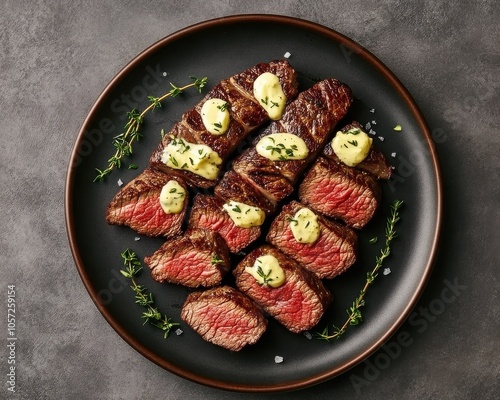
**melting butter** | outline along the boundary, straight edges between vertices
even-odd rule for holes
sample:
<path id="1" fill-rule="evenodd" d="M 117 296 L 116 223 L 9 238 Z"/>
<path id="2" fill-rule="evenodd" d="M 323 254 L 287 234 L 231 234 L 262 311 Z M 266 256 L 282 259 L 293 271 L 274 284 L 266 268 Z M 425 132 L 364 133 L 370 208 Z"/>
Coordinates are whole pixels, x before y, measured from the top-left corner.
<path id="1" fill-rule="evenodd" d="M 195 144 L 184 141 L 186 140 L 173 138 L 165 147 L 163 151 L 161 161 L 169 167 L 175 169 L 186 170 L 210 180 L 214 180 L 218 177 L 219 167 L 222 163 L 222 160 L 217 153 L 208 146 L 201 144 Z"/>
<path id="2" fill-rule="evenodd" d="M 223 209 L 227 212 L 232 220 L 236 226 L 243 228 L 248 228 L 262 225 L 265 219 L 265 215 L 264 211 L 257 207 L 252 206 L 239 202 L 231 201 L 223 205 Z"/>
<path id="3" fill-rule="evenodd" d="M 362 162 L 369 154 L 373 139 L 368 136 L 365 132 L 358 128 L 354 128 L 344 132 L 339 131 L 333 139 L 331 143 L 333 150 L 340 160 L 348 166 L 353 167 Z"/>
<path id="4" fill-rule="evenodd" d="M 163 186 L 159 197 L 159 201 L 161 206 L 163 210 L 166 214 L 176 214 L 182 211 L 184 203 L 186 196 L 186 192 L 184 188 L 175 180 L 170 180 Z"/>
<path id="5" fill-rule="evenodd" d="M 229 126 L 230 120 L 229 107 L 229 103 L 221 99 L 216 98 L 205 101 L 203 105 L 201 111 L 201 115 L 203 123 L 208 132 L 215 135 L 221 135 L 227 132 Z"/>
<path id="6" fill-rule="evenodd" d="M 287 100 L 282 88 L 278 77 L 270 72 L 265 72 L 257 77 L 253 85 L 253 92 L 254 96 L 262 107 L 264 108 L 272 120 L 276 120 L 280 119 L 284 111 L 285 105 Z"/>
<path id="7" fill-rule="evenodd" d="M 256 145 L 256 151 L 262 156 L 274 161 L 299 160 L 306 158 L 309 154 L 309 150 L 303 139 L 294 134 L 288 133 L 275 133 L 262 137 Z"/>
<path id="8" fill-rule="evenodd" d="M 278 260 L 274 256 L 270 255 L 264 255 L 257 258 L 253 266 L 251 267 L 246 267 L 245 271 L 251 275 L 256 279 L 259 284 L 268 286 L 275 288 L 282 286 L 284 284 L 286 276 L 284 271 L 281 267 Z"/>
<path id="9" fill-rule="evenodd" d="M 297 211 L 293 217 L 289 219 L 289 225 L 294 237 L 298 242 L 307 244 L 311 244 L 317 241 L 320 235 L 320 227 L 317 218 L 316 214 L 307 208 L 302 208 Z"/>

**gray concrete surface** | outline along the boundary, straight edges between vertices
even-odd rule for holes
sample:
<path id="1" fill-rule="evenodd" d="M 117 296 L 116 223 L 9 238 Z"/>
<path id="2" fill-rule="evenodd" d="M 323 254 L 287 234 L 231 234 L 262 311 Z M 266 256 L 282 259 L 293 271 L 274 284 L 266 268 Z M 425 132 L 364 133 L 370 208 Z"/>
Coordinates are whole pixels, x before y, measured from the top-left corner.
<path id="1" fill-rule="evenodd" d="M 229 1 L 65 1 L 61 0 L 26 2 L 3 0 L 0 16 L 0 144 L 1 186 L 0 301 L 3 306 L 0 318 L 0 368 L 2 379 L 0 398 L 31 399 L 266 399 L 495 399 L 500 393 L 499 257 L 500 197 L 498 113 L 499 105 L 499 9 L 496 1 L 349 1 Z M 69 249 L 64 220 L 64 187 L 69 157 L 80 126 L 97 96 L 119 69 L 150 44 L 181 28 L 211 18 L 244 13 L 275 13 L 303 18 L 331 27 L 364 45 L 394 71 L 418 102 L 434 134 L 444 177 L 445 211 L 441 248 L 433 276 L 414 312 L 421 324 L 404 323 L 399 332 L 408 332 L 412 342 L 381 368 L 370 368 L 384 349 L 342 376 L 300 392 L 273 394 L 237 394 L 209 388 L 176 377 L 147 360 L 121 340 L 99 313 L 82 285 Z M 16 394 L 7 391 L 9 349 L 7 340 L 8 285 L 16 285 Z M 440 300 L 447 281 L 460 284 L 459 294 L 436 313 L 425 312 Z"/>

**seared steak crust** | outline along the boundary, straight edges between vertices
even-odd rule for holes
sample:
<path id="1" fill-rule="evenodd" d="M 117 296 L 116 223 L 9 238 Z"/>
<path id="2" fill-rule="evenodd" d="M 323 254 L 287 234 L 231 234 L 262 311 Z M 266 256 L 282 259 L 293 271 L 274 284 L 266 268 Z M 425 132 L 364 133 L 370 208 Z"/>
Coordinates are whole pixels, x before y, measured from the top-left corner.
<path id="1" fill-rule="evenodd" d="M 304 160 L 272 161 L 258 154 L 254 146 L 248 149 L 233 161 L 233 170 L 253 184 L 272 202 L 276 203 L 282 200 L 290 194 L 299 176 L 314 159 L 329 137 L 336 124 L 345 116 L 352 103 L 352 95 L 349 87 L 335 79 L 326 79 L 303 92 L 291 103 L 287 106 L 283 115 L 279 121 L 273 121 L 255 141 L 255 145 L 260 138 L 269 134 L 285 132 L 295 134 L 305 142 L 309 150 L 309 154 Z"/>
<path id="2" fill-rule="evenodd" d="M 337 163 L 320 156 L 308 172 L 299 188 L 299 198 L 302 203 L 329 217 L 340 219 L 350 226 L 356 228 L 361 228 L 367 224 L 373 216 L 378 206 L 381 195 L 380 184 L 372 174 L 347 166 L 341 162 Z"/>
<path id="3" fill-rule="evenodd" d="M 250 132 L 269 120 L 268 115 L 253 95 L 253 83 L 258 76 L 266 71 L 277 74 L 287 99 L 291 100 L 297 95 L 298 85 L 297 77 L 295 72 L 286 60 L 281 60 L 268 63 L 261 63 L 241 73 L 224 80 L 217 85 L 192 109 L 184 113 L 181 120 L 175 124 L 169 133 L 165 135 L 160 144 L 149 159 L 152 167 L 181 176 L 190 184 L 198 187 L 207 188 L 214 186 L 218 180 L 207 179 L 188 171 L 169 168 L 161 160 L 163 150 L 172 139 L 171 137 L 180 138 L 191 143 L 207 145 L 218 154 L 224 162 L 240 143 Z M 228 132 L 222 135 L 214 135 L 209 133 L 204 126 L 201 116 L 201 109 L 206 100 L 217 98 L 224 100 L 230 104 L 229 112 L 231 120 Z"/>
<path id="4" fill-rule="evenodd" d="M 307 270 L 272 246 L 264 245 L 254 250 L 241 261 L 233 272 L 236 279 L 236 285 L 243 293 L 247 295 L 265 311 L 292 332 L 298 333 L 311 328 L 317 324 L 331 302 L 331 294 L 316 275 Z M 284 271 L 286 276 L 285 282 L 281 287 L 273 288 L 266 285 L 260 285 L 252 275 L 245 271 L 245 267 L 252 267 L 259 256 L 272 255 L 277 258 L 281 267 Z"/>
<path id="5" fill-rule="evenodd" d="M 194 199 L 188 223 L 189 228 L 202 228 L 211 230 L 220 234 L 227 244 L 231 252 L 236 253 L 244 248 L 257 239 L 260 235 L 261 231 L 260 227 L 242 228 L 236 226 L 227 213 L 223 210 L 224 200 L 215 196 L 201 194 L 197 194 Z"/>
<path id="6" fill-rule="evenodd" d="M 256 343 L 265 331 L 267 326 L 267 321 L 258 307 L 246 296 L 232 287 L 226 286 L 221 286 L 216 288 L 191 293 L 187 297 L 181 311 L 181 318 L 206 341 L 233 351 L 238 351 L 247 345 Z"/>
<path id="7" fill-rule="evenodd" d="M 151 270 L 152 278 L 160 282 L 169 282 L 193 288 L 201 287 L 209 287 L 219 285 L 230 267 L 229 252 L 226 244 L 220 235 L 213 231 L 201 229 L 189 229 L 184 235 L 176 237 L 166 242 L 152 255 L 145 258 L 145 262 Z"/>
<path id="8" fill-rule="evenodd" d="M 359 169 L 370 173 L 380 179 L 389 179 L 392 172 L 392 168 L 383 154 L 372 145 L 371 149 L 367 157 L 355 167 Z M 326 157 L 336 162 L 341 162 L 340 160 L 334 152 L 331 146 L 331 142 L 328 142 L 324 149 L 322 154 Z M 363 127 L 357 122 L 352 122 L 351 124 L 347 125 L 341 129 L 341 132 L 346 132 L 352 129 L 356 128 L 364 131 Z"/>
<path id="9" fill-rule="evenodd" d="M 106 219 L 109 224 L 128 226 L 139 233 L 149 236 L 161 236 L 169 238 L 181 233 L 182 225 L 187 208 L 188 200 L 187 190 L 183 209 L 179 214 L 166 214 L 160 205 L 159 198 L 162 187 L 169 181 L 173 179 L 177 180 L 182 187 L 186 190 L 186 186 L 182 180 L 177 177 L 149 169 L 147 169 L 122 188 L 114 197 L 107 207 L 106 215 Z"/>
<path id="10" fill-rule="evenodd" d="M 324 218 L 320 214 L 316 214 L 320 228 L 320 235 L 316 242 L 309 244 L 298 242 L 294 237 L 289 222 L 299 210 L 305 207 L 298 202 L 293 201 L 283 207 L 281 212 L 273 221 L 266 238 L 267 241 L 275 246 L 284 253 L 315 274 L 320 278 L 331 279 L 348 269 L 356 261 L 356 253 L 357 235 L 352 229 Z"/>

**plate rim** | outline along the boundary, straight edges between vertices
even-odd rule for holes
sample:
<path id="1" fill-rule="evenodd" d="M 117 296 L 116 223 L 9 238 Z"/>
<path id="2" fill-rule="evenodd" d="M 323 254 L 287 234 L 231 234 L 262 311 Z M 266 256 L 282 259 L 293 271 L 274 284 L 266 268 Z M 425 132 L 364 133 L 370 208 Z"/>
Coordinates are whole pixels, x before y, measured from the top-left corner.
<path id="1" fill-rule="evenodd" d="M 185 27 L 166 36 L 149 46 L 128 62 L 111 80 L 102 91 L 88 112 L 77 135 L 71 154 L 66 177 L 64 199 L 66 230 L 72 255 L 80 277 L 90 297 L 101 314 L 121 338 L 143 356 L 164 369 L 185 379 L 213 388 L 239 392 L 277 392 L 301 389 L 320 383 L 344 373 L 375 353 L 389 338 L 393 336 L 408 317 L 421 296 L 431 275 L 436 260 L 441 233 L 442 221 L 443 193 L 441 171 L 434 142 L 422 112 L 407 89 L 391 70 L 371 52 L 347 36 L 321 24 L 300 18 L 275 14 L 237 14 L 205 20 Z M 107 96 L 129 71 L 146 58 L 164 46 L 185 36 L 213 27 L 246 22 L 256 22 L 277 23 L 316 33 L 331 39 L 351 49 L 359 56 L 363 58 L 381 74 L 401 96 L 417 123 L 432 161 L 432 169 L 436 176 L 435 186 L 436 198 L 436 218 L 430 255 L 418 285 L 409 302 L 403 311 L 387 331 L 368 348 L 349 360 L 325 372 L 298 381 L 258 386 L 223 381 L 204 377 L 179 367 L 155 354 L 131 336 L 124 329 L 98 300 L 97 291 L 93 288 L 83 262 L 76 240 L 75 224 L 72 213 L 72 189 L 74 185 L 74 161 L 78 156 L 78 150 L 95 113 Z"/>

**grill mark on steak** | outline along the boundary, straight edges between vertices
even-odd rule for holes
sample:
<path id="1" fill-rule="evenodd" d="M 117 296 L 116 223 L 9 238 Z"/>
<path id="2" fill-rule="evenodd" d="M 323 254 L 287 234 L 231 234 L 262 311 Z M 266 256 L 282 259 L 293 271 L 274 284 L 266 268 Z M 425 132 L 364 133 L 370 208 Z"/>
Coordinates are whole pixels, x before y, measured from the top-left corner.
<path id="1" fill-rule="evenodd" d="M 238 289 L 248 296 L 267 313 L 292 332 L 297 333 L 310 329 L 318 323 L 331 301 L 332 296 L 317 276 L 305 269 L 271 245 L 264 245 L 255 249 L 242 260 L 233 271 Z M 277 288 L 272 288 L 266 285 L 260 285 L 252 275 L 245 271 L 245 267 L 252 267 L 258 257 L 267 254 L 272 255 L 277 258 L 281 267 L 285 273 L 286 279 L 284 284 Z"/>
<path id="2" fill-rule="evenodd" d="M 342 163 L 337 163 L 320 156 L 307 173 L 299 188 L 299 198 L 302 203 L 329 217 L 340 219 L 350 226 L 359 229 L 366 225 L 373 216 L 378 206 L 381 195 L 381 189 L 379 183 L 373 175 L 357 169 L 349 167 Z"/>
<path id="3" fill-rule="evenodd" d="M 385 157 L 382 152 L 381 152 L 372 145 L 369 153 L 365 159 L 359 164 L 355 168 L 371 173 L 379 179 L 390 179 L 392 172 L 392 168 Z M 331 141 L 326 144 L 322 154 L 326 157 L 336 162 L 341 162 L 340 160 L 334 152 L 331 146 Z M 365 132 L 362 126 L 359 122 L 354 121 L 341 129 L 340 132 L 346 132 L 351 129 L 357 128 L 364 132 Z"/>
<path id="4" fill-rule="evenodd" d="M 265 331 L 267 327 L 267 320 L 259 308 L 246 296 L 232 287 L 226 286 L 221 286 L 216 288 L 190 293 L 187 297 L 181 311 L 181 318 L 206 341 L 233 351 L 240 351 L 243 347 L 256 343 Z"/>
<path id="5" fill-rule="evenodd" d="M 229 78 L 222 81 L 213 88 L 209 92 L 196 106 L 182 115 L 182 119 L 174 125 L 170 132 L 164 136 L 160 144 L 150 157 L 150 166 L 183 177 L 189 185 L 205 188 L 213 187 L 218 180 L 210 180 L 186 170 L 181 170 L 170 168 L 164 164 L 161 160 L 163 150 L 172 139 L 171 136 L 183 139 L 191 143 L 207 145 L 218 154 L 224 163 L 228 157 L 248 134 L 269 120 L 269 116 L 253 95 L 253 83 L 258 76 L 266 71 L 277 75 L 288 100 L 295 98 L 298 91 L 298 85 L 297 74 L 286 60 L 280 60 L 267 63 L 261 63 Z M 222 135 L 214 135 L 209 133 L 204 126 L 200 115 L 202 107 L 206 100 L 218 97 L 230 104 L 229 111 L 231 118 L 228 132 Z"/>
<path id="6" fill-rule="evenodd" d="M 215 196 L 201 194 L 197 194 L 194 199 L 188 223 L 189 228 L 202 228 L 211 230 L 221 235 L 232 253 L 236 253 L 246 247 L 260 236 L 261 232 L 260 227 L 241 228 L 235 225 L 227 213 L 221 208 L 226 202 L 222 199 Z"/>
<path id="7" fill-rule="evenodd" d="M 191 288 L 216 286 L 220 284 L 224 275 L 228 272 L 230 267 L 229 252 L 226 244 L 220 235 L 213 231 L 202 229 L 189 229 L 184 235 L 176 237 L 164 243 L 153 255 L 145 257 L 144 261 L 151 270 L 152 278 L 159 282 L 168 282 L 183 285 Z"/>
<path id="8" fill-rule="evenodd" d="M 330 279 L 346 271 L 356 261 L 356 253 L 357 235 L 352 229 L 328 220 L 317 213 L 317 220 L 320 227 L 320 235 L 316 242 L 309 244 L 298 242 L 294 237 L 290 225 L 289 218 L 293 218 L 297 211 L 305 207 L 298 202 L 293 201 L 283 207 L 281 212 L 273 221 L 267 235 L 266 240 L 288 256 L 292 258 L 305 268 L 314 273 L 321 279 Z"/>
<path id="9" fill-rule="evenodd" d="M 349 87 L 335 79 L 327 79 L 316 84 L 308 90 L 301 92 L 295 100 L 286 107 L 282 118 L 278 121 L 274 121 L 254 141 L 254 146 L 246 150 L 233 161 L 233 170 L 256 187 L 267 198 L 275 204 L 282 200 L 292 193 L 293 186 L 304 169 L 313 161 L 328 139 L 335 126 L 346 114 L 352 103 L 352 94 Z M 304 160 L 272 161 L 258 154 L 255 147 L 259 139 L 268 134 L 286 132 L 294 134 L 303 139 L 309 150 L 309 154 Z"/>
<path id="10" fill-rule="evenodd" d="M 186 190 L 186 184 L 179 178 L 149 169 L 147 169 L 122 188 L 114 197 L 109 204 L 106 211 L 106 219 L 109 224 L 127 226 L 141 234 L 153 237 L 158 236 L 169 238 L 181 233 L 181 230 L 187 208 L 188 200 L 188 194 L 187 189 L 183 208 L 181 212 L 177 214 L 166 214 L 160 205 L 159 198 L 162 187 L 169 181 L 175 179 Z"/>

